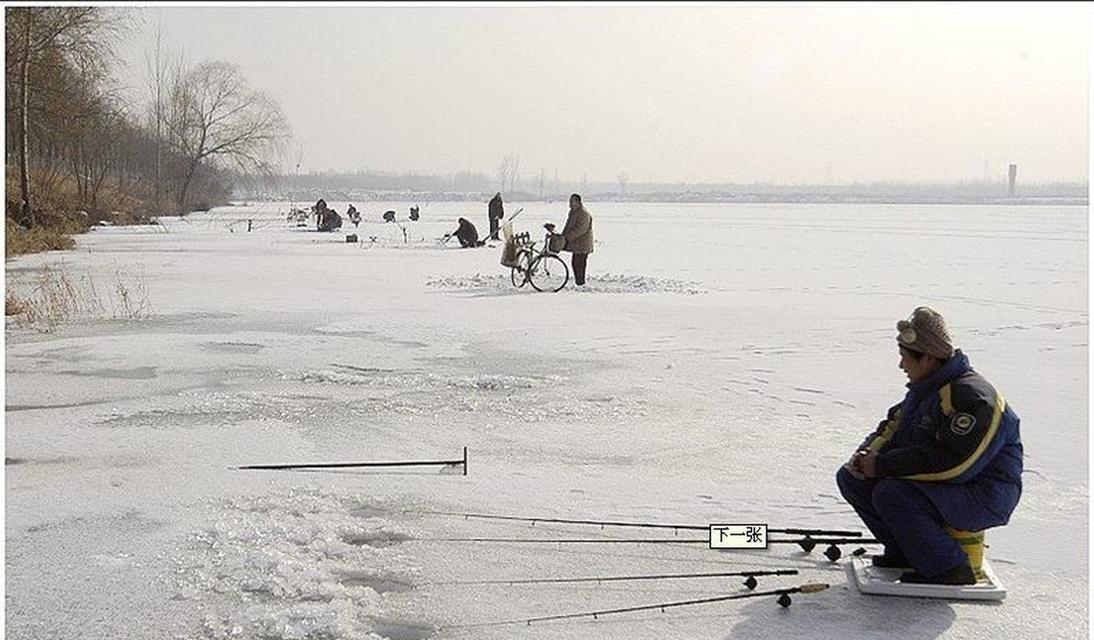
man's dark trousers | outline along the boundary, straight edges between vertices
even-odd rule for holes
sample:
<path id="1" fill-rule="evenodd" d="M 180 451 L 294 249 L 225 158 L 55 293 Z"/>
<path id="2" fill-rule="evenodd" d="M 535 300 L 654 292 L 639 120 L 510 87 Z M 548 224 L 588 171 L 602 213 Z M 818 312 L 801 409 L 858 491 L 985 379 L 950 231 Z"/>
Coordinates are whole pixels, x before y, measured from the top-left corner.
<path id="1" fill-rule="evenodd" d="M 943 529 L 946 524 L 940 513 L 924 492 L 917 487 L 918 482 L 894 478 L 874 479 L 858 479 L 845 468 L 841 468 L 836 477 L 840 491 L 878 541 L 884 544 L 887 552 L 903 555 L 917 572 L 928 577 L 935 577 L 969 562 L 968 558 L 957 542 Z"/>

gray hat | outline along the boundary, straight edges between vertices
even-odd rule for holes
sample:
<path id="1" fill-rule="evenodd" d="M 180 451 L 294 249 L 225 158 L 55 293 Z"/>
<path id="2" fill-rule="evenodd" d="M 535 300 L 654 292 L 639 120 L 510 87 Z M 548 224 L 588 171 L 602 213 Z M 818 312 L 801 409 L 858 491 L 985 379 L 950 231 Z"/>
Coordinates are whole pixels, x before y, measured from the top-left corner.
<path id="1" fill-rule="evenodd" d="M 951 336 L 942 315 L 930 307 L 922 306 L 915 309 L 910 317 L 897 323 L 898 334 L 896 339 L 900 345 L 910 350 L 930 355 L 943 360 L 948 360 L 954 352 Z"/>

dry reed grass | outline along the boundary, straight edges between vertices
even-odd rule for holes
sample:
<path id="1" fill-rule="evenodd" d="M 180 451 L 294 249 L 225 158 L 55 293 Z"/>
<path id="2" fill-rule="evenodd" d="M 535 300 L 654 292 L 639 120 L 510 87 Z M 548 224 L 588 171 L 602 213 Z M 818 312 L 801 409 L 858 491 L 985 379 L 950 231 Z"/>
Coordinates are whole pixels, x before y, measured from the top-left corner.
<path id="1" fill-rule="evenodd" d="M 151 317 L 152 309 L 148 295 L 146 281 L 139 265 L 134 266 L 135 272 L 128 272 L 119 267 L 115 269 L 108 287 L 100 287 L 89 274 L 76 279 L 62 268 L 46 264 L 41 267 L 29 284 L 24 287 L 27 291 L 24 295 L 12 292 L 10 284 L 6 297 L 6 313 L 18 327 L 48 332 L 65 323 L 81 320 L 97 320 L 109 317 L 116 320 L 133 321 Z"/>

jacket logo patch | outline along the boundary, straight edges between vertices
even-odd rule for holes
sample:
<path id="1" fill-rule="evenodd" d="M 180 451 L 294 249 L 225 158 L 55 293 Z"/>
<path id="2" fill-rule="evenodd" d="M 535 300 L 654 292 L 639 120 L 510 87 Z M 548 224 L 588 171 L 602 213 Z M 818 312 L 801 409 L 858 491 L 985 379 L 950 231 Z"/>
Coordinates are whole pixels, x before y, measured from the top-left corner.
<path id="1" fill-rule="evenodd" d="M 966 413 L 957 413 L 950 422 L 950 428 L 953 433 L 959 436 L 964 436 L 971 432 L 976 424 L 976 419 L 973 415 Z"/>

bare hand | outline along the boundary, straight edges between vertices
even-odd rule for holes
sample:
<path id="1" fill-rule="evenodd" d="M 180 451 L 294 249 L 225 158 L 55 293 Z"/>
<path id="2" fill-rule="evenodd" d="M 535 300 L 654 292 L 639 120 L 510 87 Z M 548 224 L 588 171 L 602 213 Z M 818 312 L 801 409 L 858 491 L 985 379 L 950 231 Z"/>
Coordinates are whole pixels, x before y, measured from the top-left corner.
<path id="1" fill-rule="evenodd" d="M 855 468 L 863 475 L 868 478 L 877 478 L 876 466 L 877 452 L 864 450 L 857 453 L 854 459 Z"/>

